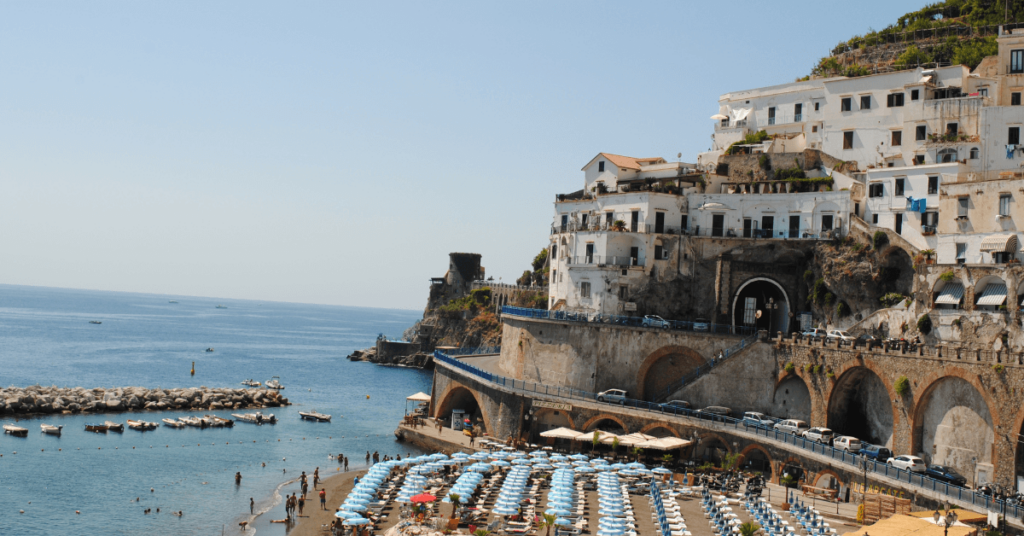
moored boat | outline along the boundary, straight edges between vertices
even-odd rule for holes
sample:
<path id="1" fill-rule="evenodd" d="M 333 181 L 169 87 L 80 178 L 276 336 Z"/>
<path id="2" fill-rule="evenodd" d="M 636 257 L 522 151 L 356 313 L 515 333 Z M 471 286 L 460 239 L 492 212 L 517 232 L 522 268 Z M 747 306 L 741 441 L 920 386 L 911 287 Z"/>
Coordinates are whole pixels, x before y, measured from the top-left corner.
<path id="1" fill-rule="evenodd" d="M 152 430 L 158 427 L 157 423 L 150 422 L 138 420 L 127 420 L 128 427 L 134 430 L 143 431 Z"/>
<path id="2" fill-rule="evenodd" d="M 230 419 L 223 418 L 213 415 L 205 415 L 204 418 L 206 419 L 210 426 L 217 427 L 233 427 L 234 421 Z"/>
<path id="3" fill-rule="evenodd" d="M 196 427 L 204 428 L 208 425 L 206 421 L 197 417 L 188 416 L 190 417 L 180 417 L 179 420 L 189 426 Z"/>
<path id="4" fill-rule="evenodd" d="M 284 390 L 286 388 L 281 385 L 279 376 L 273 376 L 272 379 L 267 381 L 265 385 L 268 388 L 280 390 Z"/>
<path id="5" fill-rule="evenodd" d="M 11 424 L 4 424 L 3 429 L 5 433 L 17 436 L 27 436 L 28 430 L 25 428 Z"/>
<path id="6" fill-rule="evenodd" d="M 252 379 L 248 379 L 240 383 L 243 385 L 251 387 L 260 387 L 261 383 Z"/>
<path id="7" fill-rule="evenodd" d="M 124 428 L 123 423 L 119 423 L 107 420 L 109 421 L 104 421 L 104 425 L 106 425 L 109 431 L 118 432 L 123 432 Z"/>
<path id="8" fill-rule="evenodd" d="M 308 412 L 299 411 L 301 418 L 307 420 L 312 420 L 320 422 L 329 422 L 331 419 L 331 415 L 324 414 L 316 412 L 315 410 L 312 410 Z"/>
<path id="9" fill-rule="evenodd" d="M 100 321 L 91 321 L 88 323 L 92 324 L 96 324 L 98 325 L 103 323 Z"/>
<path id="10" fill-rule="evenodd" d="M 185 423 L 178 420 L 164 418 L 162 421 L 166 426 L 174 428 L 182 428 L 186 426 Z"/>
<path id="11" fill-rule="evenodd" d="M 259 425 L 262 424 L 276 424 L 277 420 L 275 414 L 269 414 L 265 415 L 260 412 L 255 413 L 241 414 L 232 414 L 232 416 L 241 421 Z"/>
<path id="12" fill-rule="evenodd" d="M 98 423 L 85 423 L 85 430 L 98 433 L 106 433 L 109 428 L 107 425 Z"/>
<path id="13" fill-rule="evenodd" d="M 40 424 L 41 430 L 43 433 L 51 435 L 57 435 L 57 436 L 61 435 L 62 430 L 63 426 L 55 426 L 47 424 Z"/>

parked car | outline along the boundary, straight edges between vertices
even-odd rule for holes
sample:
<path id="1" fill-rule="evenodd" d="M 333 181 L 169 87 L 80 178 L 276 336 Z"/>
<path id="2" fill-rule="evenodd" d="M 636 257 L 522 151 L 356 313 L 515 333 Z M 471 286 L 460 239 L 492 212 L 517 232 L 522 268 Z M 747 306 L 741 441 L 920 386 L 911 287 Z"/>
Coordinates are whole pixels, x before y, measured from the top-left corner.
<path id="1" fill-rule="evenodd" d="M 697 318 L 693 323 L 693 331 L 699 331 L 706 332 L 710 330 L 710 326 L 707 320 L 702 318 Z"/>
<path id="2" fill-rule="evenodd" d="M 928 466 L 925 472 L 926 475 L 940 481 L 947 482 L 954 485 L 962 487 L 966 486 L 966 478 L 957 472 L 954 468 L 941 465 Z"/>
<path id="3" fill-rule="evenodd" d="M 809 428 L 809 427 L 805 421 L 793 419 L 785 419 L 774 425 L 774 429 L 785 432 L 797 435 L 800 435 Z"/>
<path id="4" fill-rule="evenodd" d="M 827 334 L 826 330 L 818 328 L 812 328 L 804 331 L 801 335 L 802 337 L 807 338 L 819 339 L 826 338 Z"/>
<path id="5" fill-rule="evenodd" d="M 862 455 L 869 459 L 881 462 L 887 461 L 888 459 L 892 458 L 893 454 L 891 450 L 885 447 L 868 443 L 862 443 L 860 453 Z"/>
<path id="6" fill-rule="evenodd" d="M 851 343 L 856 339 L 847 332 L 840 330 L 832 330 L 828 332 L 827 337 L 830 341 L 838 340 L 845 344 Z"/>
<path id="7" fill-rule="evenodd" d="M 802 433 L 802 435 L 805 439 L 815 441 L 824 444 L 831 444 L 833 433 L 831 429 L 822 427 L 813 427 L 815 428 L 810 428 Z"/>
<path id="8" fill-rule="evenodd" d="M 730 408 L 718 406 L 710 406 L 697 410 L 693 415 L 699 418 L 716 421 L 724 421 L 724 417 L 728 417 L 731 412 Z"/>
<path id="9" fill-rule="evenodd" d="M 926 471 L 927 467 L 923 459 L 915 456 L 907 455 L 901 455 L 893 458 L 889 458 L 886 463 L 893 467 L 913 472 L 922 473 Z"/>
<path id="10" fill-rule="evenodd" d="M 616 389 L 611 389 L 598 393 L 595 399 L 600 402 L 617 403 L 624 405 L 627 395 L 627 391 Z"/>
<path id="11" fill-rule="evenodd" d="M 875 337 L 869 334 L 863 334 L 856 337 L 855 342 L 859 345 L 870 347 L 879 344 L 879 340 Z"/>
<path id="12" fill-rule="evenodd" d="M 670 327 L 670 323 L 662 318 L 658 316 L 654 315 L 647 315 L 643 317 L 642 326 L 645 327 L 662 328 L 666 329 Z"/>
<path id="13" fill-rule="evenodd" d="M 662 409 L 675 410 L 686 410 L 690 408 L 690 404 L 687 402 L 679 400 L 673 400 L 665 403 L 661 404 Z"/>
<path id="14" fill-rule="evenodd" d="M 749 425 L 762 428 L 770 428 L 775 425 L 775 421 L 767 416 L 759 412 L 745 412 L 742 419 L 743 422 Z"/>
<path id="15" fill-rule="evenodd" d="M 862 444 L 859 439 L 851 436 L 838 436 L 833 439 L 833 447 L 839 450 L 852 453 L 856 453 L 860 451 L 862 447 Z"/>

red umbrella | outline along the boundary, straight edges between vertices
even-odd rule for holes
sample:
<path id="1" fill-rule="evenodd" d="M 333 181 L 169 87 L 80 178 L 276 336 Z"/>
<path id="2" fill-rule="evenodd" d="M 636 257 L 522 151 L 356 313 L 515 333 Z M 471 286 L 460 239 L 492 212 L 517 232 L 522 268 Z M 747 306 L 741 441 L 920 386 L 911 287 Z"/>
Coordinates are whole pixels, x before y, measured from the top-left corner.
<path id="1" fill-rule="evenodd" d="M 432 495 L 426 493 L 422 493 L 411 497 L 411 502 L 416 503 L 427 503 L 436 501 L 436 497 Z"/>

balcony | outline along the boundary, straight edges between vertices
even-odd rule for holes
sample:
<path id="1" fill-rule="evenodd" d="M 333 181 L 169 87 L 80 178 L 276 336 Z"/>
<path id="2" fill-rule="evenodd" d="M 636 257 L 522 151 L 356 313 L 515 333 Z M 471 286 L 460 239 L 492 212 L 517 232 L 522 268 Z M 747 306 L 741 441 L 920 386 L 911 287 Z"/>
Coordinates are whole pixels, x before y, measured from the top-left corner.
<path id="1" fill-rule="evenodd" d="M 573 222 L 551 226 L 550 234 L 555 235 L 555 234 L 575 232 L 623 232 L 647 234 L 690 235 L 688 228 L 665 226 L 659 226 L 643 223 L 626 223 L 623 225 L 615 225 L 614 222 L 589 222 L 585 224 Z M 629 215 L 625 215 L 625 218 L 616 220 L 625 222 L 629 219 Z"/>
<path id="2" fill-rule="evenodd" d="M 589 255 L 570 257 L 566 263 L 570 266 L 643 266 L 645 262 L 644 256 L 633 257 L 631 256 L 611 256 Z"/>

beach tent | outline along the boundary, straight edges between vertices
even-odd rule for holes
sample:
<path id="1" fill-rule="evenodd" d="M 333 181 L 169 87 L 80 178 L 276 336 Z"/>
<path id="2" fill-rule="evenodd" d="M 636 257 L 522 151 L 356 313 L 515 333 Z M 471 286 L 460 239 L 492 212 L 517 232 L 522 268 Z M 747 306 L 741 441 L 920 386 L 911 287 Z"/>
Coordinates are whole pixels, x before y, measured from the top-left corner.
<path id="1" fill-rule="evenodd" d="M 692 444 L 692 441 L 680 439 L 675 437 L 664 437 L 666 438 L 654 439 L 636 445 L 644 449 L 667 450 L 671 450 L 681 448 Z"/>
<path id="2" fill-rule="evenodd" d="M 598 441 L 603 443 L 607 439 L 609 444 L 613 438 L 618 437 L 617 435 L 609 432 L 598 430 Z M 575 438 L 577 441 L 588 442 L 592 442 L 594 437 L 594 431 L 584 433 L 580 434 L 578 433 Z"/>
<path id="3" fill-rule="evenodd" d="M 415 403 L 430 402 L 431 396 L 427 394 L 422 392 L 417 393 L 407 397 L 406 414 L 408 415 L 409 411 L 408 409 L 408 405 L 410 401 Z"/>
<path id="4" fill-rule="evenodd" d="M 540 436 L 547 438 L 567 439 L 574 440 L 579 434 L 579 432 L 569 428 L 561 427 L 550 430 L 541 433 Z"/>
<path id="5" fill-rule="evenodd" d="M 618 436 L 620 446 L 632 447 L 658 438 L 654 436 L 639 433 L 635 433 L 622 436 Z M 614 442 L 615 436 L 601 439 L 601 443 L 610 445 Z"/>

